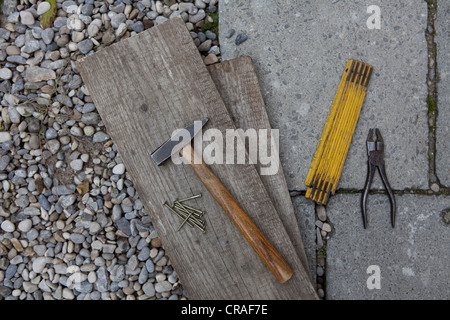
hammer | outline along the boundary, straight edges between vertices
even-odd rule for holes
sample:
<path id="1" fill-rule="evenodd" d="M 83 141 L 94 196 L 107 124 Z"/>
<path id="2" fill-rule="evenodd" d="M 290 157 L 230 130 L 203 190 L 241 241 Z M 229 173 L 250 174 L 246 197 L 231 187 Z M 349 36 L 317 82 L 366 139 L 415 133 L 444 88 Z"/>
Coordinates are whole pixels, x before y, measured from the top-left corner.
<path id="1" fill-rule="evenodd" d="M 180 130 L 151 154 L 151 158 L 158 166 L 173 155 L 179 152 L 188 163 L 202 183 L 248 242 L 280 283 L 284 283 L 291 278 L 293 271 L 277 250 L 273 246 L 237 202 L 231 194 L 191 146 L 191 141 L 198 132 L 202 130 L 209 118 L 205 118 L 201 120 L 201 125 L 192 124 L 182 130 Z"/>

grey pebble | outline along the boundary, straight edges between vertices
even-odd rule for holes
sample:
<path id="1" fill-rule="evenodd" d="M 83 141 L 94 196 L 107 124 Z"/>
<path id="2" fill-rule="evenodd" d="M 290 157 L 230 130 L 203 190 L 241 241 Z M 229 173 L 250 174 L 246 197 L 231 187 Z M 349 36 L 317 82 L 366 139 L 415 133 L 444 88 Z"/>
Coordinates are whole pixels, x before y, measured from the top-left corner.
<path id="1" fill-rule="evenodd" d="M 156 292 L 155 287 L 152 282 L 147 282 L 142 286 L 142 290 L 145 292 L 143 293 L 149 297 L 151 297 L 155 296 Z"/>
<path id="2" fill-rule="evenodd" d="M 220 55 L 218 54 L 220 54 L 220 50 L 218 46 L 212 46 L 208 52 L 208 54 Z"/>
<path id="3" fill-rule="evenodd" d="M 41 214 L 40 210 L 38 208 L 34 207 L 26 207 L 28 208 L 23 208 L 25 209 L 21 212 L 26 216 L 36 216 Z"/>
<path id="4" fill-rule="evenodd" d="M 32 264 L 32 269 L 35 273 L 40 274 L 43 270 L 44 269 L 47 262 L 47 258 L 45 257 L 38 257 L 36 258 L 35 258 Z"/>
<path id="5" fill-rule="evenodd" d="M 16 273 L 18 266 L 14 264 L 10 264 L 6 270 L 5 273 L 5 279 L 10 279 L 14 277 Z"/>
<path id="6" fill-rule="evenodd" d="M 200 43 L 204 43 L 202 42 L 206 41 L 207 37 L 205 33 L 202 32 L 198 32 L 197 35 L 197 37 L 200 41 Z"/>
<path id="7" fill-rule="evenodd" d="M 0 159 L 0 171 L 4 171 L 10 162 L 11 159 L 10 158 L 8 155 L 3 155 Z"/>
<path id="8" fill-rule="evenodd" d="M 326 214 L 326 210 L 324 206 L 320 205 L 319 204 L 316 208 L 316 212 L 319 219 L 319 220 L 323 222 L 326 221 L 327 217 Z"/>
<path id="9" fill-rule="evenodd" d="M 48 128 L 46 131 L 45 135 L 46 139 L 54 139 L 58 137 L 58 135 L 57 131 L 53 128 Z"/>
<path id="10" fill-rule="evenodd" d="M 139 33 L 143 31 L 144 31 L 144 24 L 140 21 L 138 21 L 136 22 L 131 25 L 131 29 L 136 32 Z"/>
<path id="11" fill-rule="evenodd" d="M 86 103 L 83 107 L 81 111 L 83 114 L 92 112 L 93 111 L 96 109 L 94 104 L 92 103 Z"/>
<path id="12" fill-rule="evenodd" d="M 47 248 L 46 247 L 45 245 L 41 244 L 39 245 L 37 245 L 33 246 L 33 249 L 37 256 L 44 256 L 45 253 Z"/>
<path id="13" fill-rule="evenodd" d="M 101 292 L 106 292 L 109 290 L 110 286 L 107 276 L 107 271 L 105 267 L 103 266 L 101 267 L 99 267 L 96 272 L 97 276 L 97 280 L 95 283 L 95 285 L 98 291 Z"/>
<path id="14" fill-rule="evenodd" d="M 37 230 L 33 228 L 32 230 L 31 228 L 31 230 L 27 232 L 26 236 L 29 241 L 32 241 L 38 238 L 39 234 L 39 232 Z"/>
<path id="15" fill-rule="evenodd" d="M 234 29 L 229 29 L 226 34 L 225 37 L 228 39 L 232 37 L 234 35 L 235 31 Z"/>
<path id="16" fill-rule="evenodd" d="M 118 28 L 120 24 L 125 22 L 126 21 L 126 17 L 125 14 L 121 13 L 119 13 L 115 15 L 111 18 L 111 26 L 116 29 Z"/>
<path id="17" fill-rule="evenodd" d="M 74 193 L 75 189 L 75 185 L 71 184 L 66 184 L 68 185 L 59 185 L 52 188 L 52 193 L 56 195 L 66 195 Z"/>
<path id="18" fill-rule="evenodd" d="M 70 240 L 76 244 L 80 244 L 84 242 L 85 240 L 85 236 L 79 233 L 72 233 L 70 236 Z"/>
<path id="19" fill-rule="evenodd" d="M 61 196 L 59 201 L 63 208 L 66 208 L 70 206 L 75 202 L 76 198 L 76 196 L 72 194 L 69 195 Z"/>
<path id="20" fill-rule="evenodd" d="M 212 5 L 208 6 L 208 11 L 211 13 L 215 13 L 217 11 L 217 7 L 215 5 Z"/>
<path id="21" fill-rule="evenodd" d="M 117 222 L 116 221 L 118 229 L 124 232 L 125 234 L 130 235 L 131 235 L 131 232 L 130 223 L 125 217 L 121 217 Z"/>
<path id="22" fill-rule="evenodd" d="M 198 10 L 198 12 L 196 14 L 192 15 L 189 16 L 189 22 L 193 23 L 194 24 L 200 21 L 206 17 L 206 14 L 204 10 L 202 9 L 200 10 Z M 191 8 L 193 8 L 192 6 Z"/>
<path id="23" fill-rule="evenodd" d="M 70 162 L 70 167 L 75 171 L 80 171 L 83 167 L 83 161 L 80 159 L 75 159 Z"/>
<path id="24" fill-rule="evenodd" d="M 41 33 L 42 41 L 43 39 L 44 43 L 48 45 L 49 44 L 53 41 L 54 36 L 54 32 L 52 28 L 45 28 Z"/>
<path id="25" fill-rule="evenodd" d="M 49 239 L 53 234 L 51 230 L 41 230 L 39 234 L 40 237 L 45 240 L 45 239 Z"/>
<path id="26" fill-rule="evenodd" d="M 149 247 L 144 247 L 140 252 L 138 255 L 138 259 L 141 261 L 147 261 L 145 260 L 149 259 L 150 255 L 150 251 Z"/>
<path id="27" fill-rule="evenodd" d="M 94 112 L 89 112 L 91 113 L 84 113 L 81 118 L 81 122 L 82 122 L 89 125 L 97 124 L 100 118 L 98 113 Z"/>
<path id="28" fill-rule="evenodd" d="M 148 277 L 148 272 L 146 268 L 141 268 L 141 270 L 139 274 L 138 281 L 140 284 L 144 284 L 147 281 Z"/>
<path id="29" fill-rule="evenodd" d="M 19 208 L 24 208 L 28 206 L 29 204 L 29 200 L 28 196 L 25 195 L 20 197 L 15 201 L 16 206 L 21 207 Z"/>
<path id="30" fill-rule="evenodd" d="M 101 131 L 97 132 L 96 132 L 93 137 L 93 142 L 105 142 L 110 139 L 109 135 Z"/>
<path id="31" fill-rule="evenodd" d="M 210 31 L 211 30 L 207 30 L 205 33 L 206 37 L 211 40 L 215 40 L 217 37 L 215 33 Z"/>
<path id="32" fill-rule="evenodd" d="M 11 55 L 13 56 L 8 56 L 6 60 L 13 63 L 25 65 L 26 63 L 26 59 L 23 57 L 19 55 Z"/>
<path id="33" fill-rule="evenodd" d="M 94 44 L 93 43 L 90 39 L 86 39 L 78 43 L 78 49 L 79 49 L 81 53 L 86 54 L 92 49 Z"/>
<path id="34" fill-rule="evenodd" d="M 317 267 L 316 272 L 317 276 L 321 276 L 320 277 L 324 275 L 324 269 L 322 267 L 318 266 Z"/>
<path id="35" fill-rule="evenodd" d="M 327 223 L 323 223 L 322 230 L 327 232 L 331 232 L 332 230 L 331 225 Z"/>
<path id="36" fill-rule="evenodd" d="M 10 295 L 12 291 L 12 289 L 7 287 L 3 285 L 1 285 L 0 288 L 0 296 L 5 297 L 11 296 Z"/>
<path id="37" fill-rule="evenodd" d="M 56 154 L 58 151 L 60 147 L 60 142 L 58 140 L 54 139 L 52 140 L 48 140 L 46 144 L 47 148 L 52 154 Z"/>
<path id="38" fill-rule="evenodd" d="M 161 293 L 170 291 L 172 288 L 172 284 L 170 282 L 166 281 L 162 281 L 155 284 L 155 288 L 156 292 Z"/>
<path id="39" fill-rule="evenodd" d="M 153 273 L 155 270 L 155 266 L 152 260 L 148 259 L 150 260 L 147 260 L 145 264 L 146 268 L 149 273 Z"/>
<path id="40" fill-rule="evenodd" d="M 198 13 L 198 8 L 195 6 L 190 6 L 187 11 L 189 15 L 194 15 Z"/>
<path id="41" fill-rule="evenodd" d="M 81 9 L 81 13 L 86 16 L 91 16 L 93 12 L 94 7 L 93 4 L 89 3 L 84 5 L 83 5 Z"/>
<path id="42" fill-rule="evenodd" d="M 169 19 L 163 16 L 157 16 L 155 20 L 154 19 L 154 24 L 157 25 L 162 23 L 168 20 Z"/>
<path id="43" fill-rule="evenodd" d="M 237 35 L 235 40 L 235 44 L 238 45 L 242 44 L 243 42 L 247 40 L 247 35 L 246 35 L 243 33 Z"/>
<path id="44" fill-rule="evenodd" d="M 316 228 L 316 234 L 317 248 L 319 249 L 323 247 L 323 240 L 321 235 L 320 228 Z"/>

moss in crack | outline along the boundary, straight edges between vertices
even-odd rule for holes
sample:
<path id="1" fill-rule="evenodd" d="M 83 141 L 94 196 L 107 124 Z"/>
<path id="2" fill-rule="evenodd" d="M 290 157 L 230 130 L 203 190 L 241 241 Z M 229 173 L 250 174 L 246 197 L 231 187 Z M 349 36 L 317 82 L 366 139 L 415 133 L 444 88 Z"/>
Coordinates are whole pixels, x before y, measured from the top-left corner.
<path id="1" fill-rule="evenodd" d="M 435 100 L 433 96 L 429 96 L 428 99 L 428 117 L 434 119 L 436 116 L 437 108 Z"/>
<path id="2" fill-rule="evenodd" d="M 318 249 L 317 250 L 317 258 L 326 258 L 327 256 L 327 246 L 326 242 L 324 242 L 322 247 Z"/>
<path id="3" fill-rule="evenodd" d="M 426 0 L 428 11 L 428 21 L 425 36 L 428 46 L 428 74 L 427 78 L 428 94 L 427 102 L 428 106 L 427 114 L 428 118 L 428 126 L 429 130 L 428 137 L 428 154 L 429 170 L 428 174 L 429 178 L 429 185 L 431 186 L 436 183 L 442 187 L 436 174 L 436 152 L 437 148 L 436 143 L 436 125 L 438 117 L 438 112 L 439 104 L 437 90 L 437 82 L 439 77 L 437 65 L 437 45 L 435 41 L 435 24 L 438 5 L 436 0 Z"/>
<path id="4" fill-rule="evenodd" d="M 218 34 L 219 28 L 218 30 L 219 18 L 219 14 L 217 13 L 208 13 L 208 15 L 212 18 L 213 22 L 208 22 L 203 25 L 201 29 L 203 31 L 201 32 L 206 32 L 208 30 L 215 33 L 218 39 Z"/>
<path id="5" fill-rule="evenodd" d="M 428 10 L 437 10 L 438 5 L 436 0 L 426 0 L 428 6 Z"/>

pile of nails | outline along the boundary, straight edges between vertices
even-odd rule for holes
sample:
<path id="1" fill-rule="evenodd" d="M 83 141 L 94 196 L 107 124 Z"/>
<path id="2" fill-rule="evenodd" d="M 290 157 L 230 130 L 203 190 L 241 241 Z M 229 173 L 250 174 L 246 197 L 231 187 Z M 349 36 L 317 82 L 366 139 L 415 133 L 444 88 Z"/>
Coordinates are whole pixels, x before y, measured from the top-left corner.
<path id="1" fill-rule="evenodd" d="M 201 193 L 187 198 L 175 200 L 171 207 L 166 201 L 164 204 L 170 211 L 179 217 L 182 221 L 177 230 L 178 232 L 186 223 L 192 227 L 200 229 L 204 234 L 205 230 L 205 221 L 201 219 L 203 218 L 204 212 L 187 205 L 183 202 L 201 197 Z"/>

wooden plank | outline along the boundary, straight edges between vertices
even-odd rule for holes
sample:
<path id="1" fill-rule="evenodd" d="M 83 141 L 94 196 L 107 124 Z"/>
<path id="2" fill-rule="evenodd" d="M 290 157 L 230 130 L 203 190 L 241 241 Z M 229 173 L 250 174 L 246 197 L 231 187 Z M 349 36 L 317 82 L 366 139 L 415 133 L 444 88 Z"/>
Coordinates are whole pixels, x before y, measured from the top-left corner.
<path id="1" fill-rule="evenodd" d="M 251 57 L 245 56 L 208 66 L 208 69 L 225 105 L 233 120 L 236 127 L 246 131 L 249 129 L 271 129 L 270 122 L 265 107 L 258 80 Z M 309 266 L 308 259 L 305 252 L 301 235 L 295 215 L 291 199 L 280 162 L 276 174 L 266 175 L 261 175 L 261 179 L 295 248 L 298 255 L 302 262 L 304 268 L 309 272 Z M 261 173 L 261 162 L 256 163 L 257 170 Z"/>
<path id="2" fill-rule="evenodd" d="M 161 239 L 189 297 L 195 299 L 318 299 L 309 278 L 269 197 L 254 165 L 226 165 L 214 164 L 210 167 L 266 236 L 288 262 L 294 270 L 294 276 L 284 284 L 279 283 L 238 231 L 187 165 L 176 165 L 170 161 L 159 167 L 155 166 L 150 159 L 150 154 L 172 135 L 173 130 L 184 127 L 194 121 L 206 117 L 210 118 L 207 128 L 215 128 L 224 133 L 226 129 L 235 129 L 234 124 L 181 18 L 175 18 L 79 60 L 78 68 L 108 131 L 114 142 Z M 168 211 L 162 204 L 201 192 L 203 197 L 192 201 L 193 205 L 206 211 L 207 230 L 204 234 L 193 228 L 183 228 L 178 232 L 179 219 Z"/>

